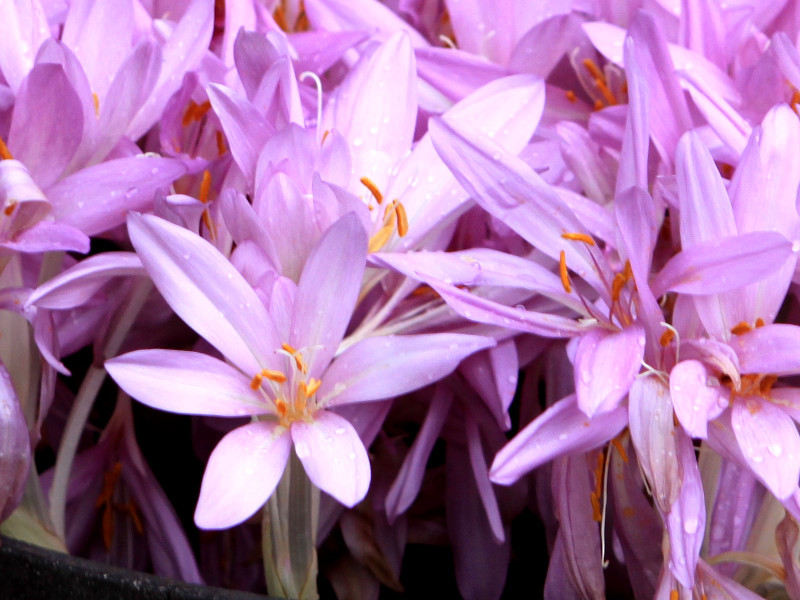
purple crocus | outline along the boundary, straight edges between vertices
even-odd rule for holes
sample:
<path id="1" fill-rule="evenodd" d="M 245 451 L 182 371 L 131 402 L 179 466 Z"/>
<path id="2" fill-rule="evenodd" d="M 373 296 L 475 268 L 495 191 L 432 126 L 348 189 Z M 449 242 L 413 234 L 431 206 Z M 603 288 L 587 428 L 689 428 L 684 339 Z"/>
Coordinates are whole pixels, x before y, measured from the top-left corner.
<path id="1" fill-rule="evenodd" d="M 129 236 L 155 284 L 176 313 L 218 350 L 229 362 L 194 352 L 166 350 L 141 350 L 106 361 L 107 369 L 120 386 L 134 397 L 154 407 L 180 413 L 225 416 L 252 416 L 254 421 L 227 434 L 212 453 L 203 480 L 195 518 L 199 526 L 212 529 L 229 527 L 251 516 L 270 497 L 282 474 L 293 446 L 312 483 L 349 507 L 362 500 L 370 484 L 369 456 L 354 427 L 332 409 L 339 405 L 394 397 L 435 381 L 452 371 L 464 357 L 495 342 L 488 338 L 455 334 L 374 337 L 356 342 L 333 361 L 357 302 L 367 254 L 367 237 L 357 217 L 348 214 L 331 227 L 312 250 L 297 285 L 283 277 L 274 285 L 265 304 L 239 273 L 211 244 L 188 231 L 153 216 L 130 215 Z"/>

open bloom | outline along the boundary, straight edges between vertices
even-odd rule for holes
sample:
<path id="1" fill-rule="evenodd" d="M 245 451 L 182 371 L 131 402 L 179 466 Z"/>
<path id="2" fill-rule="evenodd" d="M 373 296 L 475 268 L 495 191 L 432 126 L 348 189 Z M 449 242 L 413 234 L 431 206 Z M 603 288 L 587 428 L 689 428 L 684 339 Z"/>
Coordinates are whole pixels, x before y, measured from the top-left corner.
<path id="1" fill-rule="evenodd" d="M 351 423 L 330 409 L 341 404 L 376 400 L 396 396 L 435 381 L 455 369 L 463 357 L 495 343 L 491 339 L 459 334 L 439 334 L 369 338 L 352 345 L 333 361 L 357 301 L 366 259 L 368 239 L 356 216 L 348 214 L 331 227 L 312 250 L 297 285 L 285 278 L 278 279 L 265 303 L 226 259 L 204 239 L 153 216 L 130 215 L 129 232 L 135 248 L 153 281 L 178 315 L 221 352 L 230 363 L 195 352 L 146 349 L 120 356 L 105 363 L 110 374 L 130 395 L 154 407 L 179 413 L 254 417 L 252 422 L 227 434 L 212 453 L 203 479 L 195 519 L 200 528 L 227 528 L 248 518 L 268 499 L 281 477 L 292 446 L 314 485 L 351 507 L 364 498 L 370 482 L 370 467 L 366 450 Z"/>

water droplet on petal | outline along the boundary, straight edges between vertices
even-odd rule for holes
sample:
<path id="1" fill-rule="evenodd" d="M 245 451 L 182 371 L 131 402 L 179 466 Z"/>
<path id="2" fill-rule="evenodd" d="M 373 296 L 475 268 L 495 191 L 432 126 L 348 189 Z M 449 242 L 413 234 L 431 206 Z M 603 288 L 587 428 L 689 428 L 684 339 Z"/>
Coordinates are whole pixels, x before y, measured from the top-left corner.
<path id="1" fill-rule="evenodd" d="M 346 433 L 346 428 L 344 427 L 337 427 L 334 431 L 334 433 L 338 435 L 342 435 Z"/>
<path id="2" fill-rule="evenodd" d="M 691 535 L 697 532 L 699 526 L 699 522 L 697 518 L 689 518 L 684 521 L 683 527 L 685 532 L 686 533 Z"/>
<path id="3" fill-rule="evenodd" d="M 777 443 L 773 443 L 768 446 L 768 448 L 769 452 L 775 457 L 780 457 L 783 452 L 783 449 L 781 445 Z"/>
<path id="4" fill-rule="evenodd" d="M 354 461 L 356 457 L 355 453 L 354 452 L 350 452 L 348 455 L 348 459 L 352 461 Z"/>

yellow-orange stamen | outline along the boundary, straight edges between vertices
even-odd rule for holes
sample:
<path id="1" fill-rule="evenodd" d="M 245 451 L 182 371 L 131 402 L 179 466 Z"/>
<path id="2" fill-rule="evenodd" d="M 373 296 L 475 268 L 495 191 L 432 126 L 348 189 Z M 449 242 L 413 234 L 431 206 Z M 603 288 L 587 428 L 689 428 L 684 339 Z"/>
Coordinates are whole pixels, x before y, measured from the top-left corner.
<path id="1" fill-rule="evenodd" d="M 677 589 L 674 589 L 670 590 L 670 600 L 678 600 L 680 599 L 680 595 L 678 590 Z"/>
<path id="2" fill-rule="evenodd" d="M 278 397 L 275 402 L 276 406 L 276 410 L 280 417 L 285 417 L 288 412 L 288 407 L 286 402 Z"/>
<path id="3" fill-rule="evenodd" d="M 100 102 L 99 97 L 96 92 L 95 94 L 93 91 L 92 96 L 93 101 L 96 117 L 100 118 L 99 117 L 100 113 Z"/>
<path id="4" fill-rule="evenodd" d="M 225 143 L 225 139 L 223 134 L 221 131 L 217 130 L 215 134 L 217 148 L 219 157 L 223 155 L 227 152 L 227 147 Z"/>
<path id="5" fill-rule="evenodd" d="M 0 158 L 4 160 L 12 160 L 13 157 L 1 136 L 0 139 Z"/>
<path id="6" fill-rule="evenodd" d="M 316 380 L 318 379 L 311 378 L 306 385 L 304 382 L 304 389 L 306 397 L 311 397 L 317 392 L 321 385 L 321 380 Z"/>
<path id="7" fill-rule="evenodd" d="M 596 63 L 592 59 L 587 57 L 583 59 L 582 64 L 594 79 L 604 78 L 604 74 Z"/>
<path id="8" fill-rule="evenodd" d="M 385 225 L 375 234 L 370 238 L 368 248 L 368 253 L 373 253 L 379 251 L 389 240 L 394 229 L 394 224 L 390 223 L 389 225 Z"/>
<path id="9" fill-rule="evenodd" d="M 595 490 L 592 491 L 590 495 L 593 512 L 592 517 L 596 522 L 602 522 L 602 513 L 600 500 L 603 493 L 604 469 L 605 457 L 603 451 L 597 454 L 597 459 L 594 471 L 595 483 Z"/>
<path id="10" fill-rule="evenodd" d="M 199 199 L 201 203 L 206 204 L 209 202 L 209 196 L 211 185 L 211 175 L 208 170 L 204 170 L 200 187 L 199 194 Z"/>
<path id="11" fill-rule="evenodd" d="M 569 102 L 574 103 L 577 101 L 577 96 L 575 92 L 571 90 L 567 90 L 565 93 L 566 98 Z"/>
<path id="12" fill-rule="evenodd" d="M 329 130 L 325 130 L 323 133 L 320 143 L 320 145 L 324 144 L 324 143 L 329 135 L 330 133 L 330 131 Z"/>
<path id="13" fill-rule="evenodd" d="M 730 331 L 734 335 L 740 335 L 748 332 L 752 330 L 752 327 L 746 322 L 742 321 L 733 326 Z"/>
<path id="14" fill-rule="evenodd" d="M 382 194 L 378 188 L 368 177 L 365 176 L 360 178 L 360 182 L 368 189 L 375 199 L 378 204 L 382 204 L 383 198 Z"/>
<path id="15" fill-rule="evenodd" d="M 660 346 L 665 347 L 671 343 L 674 338 L 675 334 L 674 330 L 670 329 L 665 329 L 659 338 L 659 342 Z"/>
<path id="16" fill-rule="evenodd" d="M 288 344 L 282 343 L 282 348 L 291 355 L 294 359 L 297 367 L 303 374 L 307 373 L 307 366 L 303 361 L 301 353 Z"/>
<path id="17" fill-rule="evenodd" d="M 573 241 L 578 241 L 586 243 L 587 245 L 594 246 L 595 242 L 591 236 L 587 234 L 581 233 L 562 233 L 561 236 L 562 238 Z"/>
<path id="18" fill-rule="evenodd" d="M 208 100 L 200 104 L 195 103 L 194 101 L 190 101 L 189 105 L 184 113 L 182 120 L 182 126 L 186 127 L 194 121 L 199 121 L 211 108 L 211 104 Z"/>
<path id="19" fill-rule="evenodd" d="M 559 268 L 559 272 L 562 284 L 563 287 L 566 293 L 572 293 L 572 288 L 567 269 L 565 252 L 560 250 Z"/>
<path id="20" fill-rule="evenodd" d="M 407 234 L 409 226 L 406 212 L 402 204 L 398 202 L 395 207 L 396 222 L 398 234 L 400 237 L 404 237 Z"/>
<path id="21" fill-rule="evenodd" d="M 760 328 L 764 326 L 765 324 L 764 320 L 760 317 L 758 318 L 757 318 L 755 322 L 755 326 L 756 328 Z"/>
<path id="22" fill-rule="evenodd" d="M 6 205 L 3 210 L 4 215 L 8 216 L 12 215 L 17 205 L 17 202 L 13 200 L 10 200 Z"/>
<path id="23" fill-rule="evenodd" d="M 624 463 L 628 463 L 628 457 L 626 452 L 619 438 L 612 438 L 611 442 L 614 447 L 618 452 L 620 456 Z"/>

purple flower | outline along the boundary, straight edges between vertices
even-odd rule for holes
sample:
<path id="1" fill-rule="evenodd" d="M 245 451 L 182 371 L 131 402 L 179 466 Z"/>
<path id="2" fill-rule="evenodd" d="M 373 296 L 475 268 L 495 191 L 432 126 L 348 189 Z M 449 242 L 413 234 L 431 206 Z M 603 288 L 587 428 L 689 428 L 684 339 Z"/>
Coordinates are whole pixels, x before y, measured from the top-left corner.
<path id="1" fill-rule="evenodd" d="M 463 357 L 494 343 L 491 339 L 455 334 L 380 337 L 358 341 L 333 360 L 357 301 L 366 258 L 366 236 L 356 216 L 347 215 L 329 229 L 312 250 L 296 287 L 286 279 L 273 287 L 269 311 L 235 268 L 207 242 L 185 230 L 154 217 L 134 215 L 129 216 L 129 235 L 145 267 L 171 307 L 226 357 L 230 364 L 201 353 L 166 350 L 144 350 L 120 356 L 105 363 L 110 374 L 129 394 L 154 407 L 181 413 L 257 417 L 254 421 L 227 434 L 211 454 L 203 481 L 195 519 L 202 528 L 224 528 L 243 521 L 259 508 L 274 491 L 293 446 L 313 484 L 350 507 L 363 499 L 370 481 L 369 461 L 364 446 L 351 423 L 330 409 L 343 404 L 390 398 L 433 382 L 453 370 Z"/>

